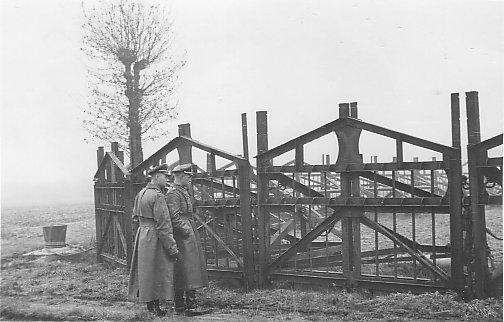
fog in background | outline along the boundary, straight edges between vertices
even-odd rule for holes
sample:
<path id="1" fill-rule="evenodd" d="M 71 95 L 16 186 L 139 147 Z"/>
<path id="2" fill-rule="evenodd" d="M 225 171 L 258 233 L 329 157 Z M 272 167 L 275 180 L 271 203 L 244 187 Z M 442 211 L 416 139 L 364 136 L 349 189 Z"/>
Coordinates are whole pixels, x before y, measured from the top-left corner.
<path id="1" fill-rule="evenodd" d="M 186 51 L 187 66 L 183 69 L 176 94 L 181 106 L 179 120 L 166 125 L 171 131 L 172 137 L 144 144 L 145 159 L 177 135 L 177 124 L 190 123 L 194 139 L 236 154 L 242 154 L 241 113 L 247 113 L 250 155 L 255 157 L 255 112 L 261 110 L 268 111 L 269 147 L 273 147 L 338 118 L 338 103 L 358 101 L 359 119 L 450 146 L 450 93 L 459 92 L 463 108 L 466 91 L 479 91 L 482 139 L 502 133 L 502 109 L 504 105 L 504 4 L 500 1 L 256 1 L 204 1 L 176 0 L 167 2 L 175 28 L 175 53 L 182 54 Z M 86 66 L 92 63 L 80 52 L 82 15 L 81 1 L 71 0 L 18 1 L 3 0 L 1 4 L 1 196 L 2 208 L 21 205 L 55 204 L 93 201 L 93 176 L 96 170 L 96 144 L 86 144 L 83 139 L 89 136 L 81 126 L 87 99 Z M 371 135 L 363 134 L 360 149 L 365 161 L 375 154 L 381 162 L 391 161 L 395 150 Z M 330 154 L 333 162 L 337 155 L 336 139 L 332 136 L 331 141 L 323 140 L 305 153 L 308 162 L 320 163 L 321 153 Z M 406 157 L 418 156 L 431 159 L 425 151 L 410 151 L 406 148 Z M 465 130 L 465 108 L 461 117 L 463 146 L 467 145 Z"/>

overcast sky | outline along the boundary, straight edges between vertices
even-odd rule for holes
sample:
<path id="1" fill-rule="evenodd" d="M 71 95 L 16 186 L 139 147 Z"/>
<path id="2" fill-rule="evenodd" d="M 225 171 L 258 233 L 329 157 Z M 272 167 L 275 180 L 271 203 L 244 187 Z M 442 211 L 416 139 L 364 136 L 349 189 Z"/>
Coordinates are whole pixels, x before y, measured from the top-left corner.
<path id="1" fill-rule="evenodd" d="M 188 63 L 182 72 L 177 94 L 181 107 L 179 119 L 167 125 L 173 136 L 145 144 L 144 156 L 149 156 L 177 134 L 177 124 L 191 123 L 193 138 L 235 154 L 241 154 L 241 113 L 247 113 L 251 156 L 255 155 L 255 114 L 259 109 L 268 111 L 270 148 L 338 118 L 338 103 L 357 101 L 362 120 L 447 145 L 451 145 L 450 122 L 450 92 L 460 92 L 462 104 L 466 91 L 479 91 L 482 135 L 483 139 L 502 133 L 502 109 L 504 105 L 504 6 L 502 1 L 358 1 L 309 1 L 303 0 L 269 1 L 203 1 L 177 0 L 168 2 L 176 34 L 174 51 L 180 53 L 186 50 Z M 93 202 L 92 178 L 96 169 L 96 144 L 86 144 L 82 121 L 87 96 L 86 67 L 89 63 L 80 51 L 82 15 L 81 0 L 2 0 L 1 141 L 1 206 L 82 202 Z M 379 161 L 390 161 L 395 150 L 364 134 L 360 149 L 367 161 L 371 155 L 379 155 Z M 335 161 L 337 148 L 333 136 L 323 150 Z M 321 150 L 314 149 L 306 153 L 309 162 L 319 162 Z"/>

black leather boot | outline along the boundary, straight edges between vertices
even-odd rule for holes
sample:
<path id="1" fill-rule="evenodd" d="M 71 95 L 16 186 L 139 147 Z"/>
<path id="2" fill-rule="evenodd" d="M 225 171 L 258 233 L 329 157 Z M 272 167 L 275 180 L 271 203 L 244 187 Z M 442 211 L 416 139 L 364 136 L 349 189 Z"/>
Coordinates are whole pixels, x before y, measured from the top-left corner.
<path id="1" fill-rule="evenodd" d="M 160 304 L 159 300 L 155 300 L 154 302 L 156 313 L 159 316 L 165 316 L 167 313 L 167 311 L 160 308 Z"/>
<path id="2" fill-rule="evenodd" d="M 154 301 L 151 301 L 146 303 L 148 311 L 152 313 L 155 313 L 154 305 Z"/>
<path id="3" fill-rule="evenodd" d="M 186 304 L 185 315 L 188 316 L 195 316 L 207 314 L 211 312 L 211 310 L 210 309 L 206 309 L 198 308 L 197 303 L 196 294 L 196 290 L 190 290 L 185 292 Z"/>
<path id="4" fill-rule="evenodd" d="M 194 290 L 187 290 L 189 291 L 185 291 L 186 303 L 186 309 L 195 309 L 197 308 L 196 291 Z"/>
<path id="5" fill-rule="evenodd" d="M 168 313 L 166 311 L 161 309 L 159 305 L 159 300 L 155 300 L 153 301 L 147 302 L 147 307 L 148 311 L 158 316 L 164 316 Z"/>

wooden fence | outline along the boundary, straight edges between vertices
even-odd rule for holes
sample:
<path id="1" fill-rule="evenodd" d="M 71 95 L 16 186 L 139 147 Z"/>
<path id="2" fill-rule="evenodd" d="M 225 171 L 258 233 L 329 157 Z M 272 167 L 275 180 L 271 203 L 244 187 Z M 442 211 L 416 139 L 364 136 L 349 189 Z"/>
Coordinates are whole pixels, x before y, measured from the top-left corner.
<path id="1" fill-rule="evenodd" d="M 257 112 L 257 145 L 256 168 L 249 164 L 246 116 L 242 115 L 243 156 L 232 154 L 192 139 L 189 124 L 179 125 L 179 135 L 135 168 L 125 169 L 122 153 L 113 144 L 111 153 L 98 149 L 98 168 L 95 177 L 96 226 L 99 258 L 130 266 L 133 241 L 130 225 L 133 198 L 145 184 L 147 168 L 166 162 L 171 153 L 177 153 L 175 164 L 194 162 L 192 154 L 194 148 L 207 154 L 206 166 L 197 168 L 192 187 L 195 198 L 195 217 L 206 254 L 207 270 L 214 278 L 232 278 L 241 281 L 246 289 L 265 286 L 274 280 L 312 284 L 335 285 L 343 287 L 416 292 L 451 289 L 461 294 L 471 289 L 477 297 L 483 297 L 489 287 L 484 205 L 502 203 L 502 195 L 492 196 L 486 194 L 485 184 L 489 171 L 500 170 L 502 186 L 502 158 L 489 158 L 486 151 L 502 144 L 502 135 L 483 141 L 475 134 L 480 132 L 477 92 L 468 92 L 466 97 L 469 139 L 468 157 L 470 197 L 464 197 L 464 189 L 468 189 L 462 175 L 458 94 L 452 94 L 452 146 L 447 146 L 364 122 L 357 117 L 357 103 L 340 104 L 338 119 L 273 148 L 268 148 L 267 112 Z M 378 162 L 375 156 L 366 164 L 359 150 L 359 140 L 363 131 L 394 141 L 396 154 L 392 162 Z M 333 137 L 339 148 L 337 161 L 331 163 L 328 156 L 322 156 L 322 164 L 307 164 L 304 153 L 306 145 L 324 136 Z M 442 155 L 442 159 L 404 160 L 404 143 Z M 276 165 L 274 160 L 292 152 L 296 158 L 290 162 Z M 216 166 L 216 156 L 229 162 L 220 168 Z"/>

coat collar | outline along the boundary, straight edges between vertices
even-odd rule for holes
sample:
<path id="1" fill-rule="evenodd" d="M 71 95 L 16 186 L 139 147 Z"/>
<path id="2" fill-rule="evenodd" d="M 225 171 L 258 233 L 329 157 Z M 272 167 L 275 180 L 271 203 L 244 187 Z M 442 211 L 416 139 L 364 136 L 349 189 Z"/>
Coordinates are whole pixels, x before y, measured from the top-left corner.
<path id="1" fill-rule="evenodd" d="M 149 182 L 148 184 L 147 182 L 146 189 L 155 189 L 159 191 L 161 191 L 161 188 L 157 185 L 153 183 Z"/>
<path id="2" fill-rule="evenodd" d="M 187 191 L 188 191 L 188 189 L 176 183 L 173 183 L 173 187 L 180 190 Z"/>

